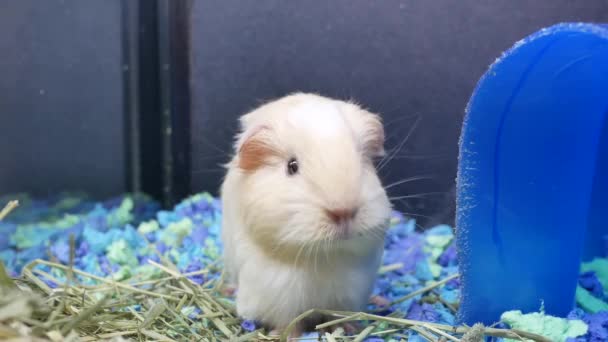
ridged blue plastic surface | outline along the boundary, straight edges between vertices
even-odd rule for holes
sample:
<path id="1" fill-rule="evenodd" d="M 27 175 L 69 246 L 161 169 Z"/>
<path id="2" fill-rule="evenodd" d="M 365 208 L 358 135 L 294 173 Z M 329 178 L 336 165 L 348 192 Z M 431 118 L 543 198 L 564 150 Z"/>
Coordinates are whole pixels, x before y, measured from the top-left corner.
<path id="1" fill-rule="evenodd" d="M 565 316 L 573 307 L 577 277 L 581 259 L 600 254 L 604 246 L 600 238 L 608 232 L 608 37 L 608 26 L 587 24 L 560 24 L 540 31 L 517 43 L 492 65 L 480 81 L 468 105 L 460 143 L 457 198 L 457 242 L 463 283 L 460 319 L 469 325 L 477 322 L 492 323 L 499 320 L 502 312 L 515 309 L 527 312 L 538 311 L 543 301 L 547 314 Z"/>

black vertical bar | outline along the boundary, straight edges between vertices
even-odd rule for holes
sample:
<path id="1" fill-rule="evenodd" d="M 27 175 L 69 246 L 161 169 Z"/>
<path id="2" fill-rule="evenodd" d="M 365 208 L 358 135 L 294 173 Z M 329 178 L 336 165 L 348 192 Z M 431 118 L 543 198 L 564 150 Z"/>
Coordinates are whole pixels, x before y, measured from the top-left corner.
<path id="1" fill-rule="evenodd" d="M 173 172 L 174 200 L 180 200 L 189 195 L 191 190 L 191 144 L 190 77 L 190 24 L 191 0 L 184 0 L 180 1 L 170 0 L 172 6 L 171 11 L 172 26 L 171 37 L 171 78 L 173 106 L 172 115 L 173 134 L 172 145 L 174 171 Z"/>
<path id="2" fill-rule="evenodd" d="M 191 0 L 122 0 L 123 50 L 123 78 L 127 166 L 126 179 L 128 189 L 135 192 L 142 191 L 162 201 L 165 206 L 170 206 L 189 194 L 190 188 L 190 145 L 189 46 L 189 17 Z"/>
<path id="3" fill-rule="evenodd" d="M 163 186 L 162 133 L 161 116 L 159 55 L 159 33 L 158 4 L 157 0 L 123 0 L 123 2 L 139 2 L 138 13 L 138 60 L 139 64 L 138 73 L 139 78 L 138 83 L 139 88 L 138 99 L 140 113 L 139 118 L 139 124 L 140 130 L 139 134 L 141 181 L 142 191 L 160 200 L 164 198 Z"/>
<path id="4" fill-rule="evenodd" d="M 190 100 L 189 77 L 189 16 L 191 5 L 191 0 L 158 0 L 160 85 L 162 119 L 163 163 L 163 196 L 165 205 L 170 206 L 190 193 Z"/>
<path id="5" fill-rule="evenodd" d="M 121 5 L 122 43 L 123 96 L 125 147 L 125 178 L 126 188 L 131 192 L 137 192 L 141 191 L 141 180 L 139 144 L 139 92 L 138 77 L 139 69 L 138 52 L 139 48 L 137 32 L 139 23 L 138 16 L 138 1 L 122 1 Z"/>

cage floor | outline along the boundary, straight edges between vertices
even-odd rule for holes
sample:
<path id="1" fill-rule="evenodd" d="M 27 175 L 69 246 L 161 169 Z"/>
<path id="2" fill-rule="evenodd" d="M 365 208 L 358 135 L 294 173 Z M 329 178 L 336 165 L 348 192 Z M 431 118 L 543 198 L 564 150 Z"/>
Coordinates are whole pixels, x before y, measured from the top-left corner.
<path id="1" fill-rule="evenodd" d="M 32 308 L 26 316 L 4 315 L 0 306 L 0 321 L 9 329 L 50 339 L 59 338 L 48 331 L 66 334 L 73 329 L 87 341 L 103 338 L 124 338 L 185 340 L 194 337 L 211 340 L 231 334 L 245 341 L 267 336 L 256 323 L 235 318 L 232 298 L 221 296 L 217 290 L 221 280 L 220 256 L 222 247 L 219 239 L 221 208 L 218 200 L 205 192 L 186 199 L 170 211 L 162 211 L 157 203 L 145 196 L 126 195 L 103 202 L 95 202 L 80 194 L 61 194 L 42 200 L 23 195 L 1 198 L 3 204 L 9 199 L 18 199 L 21 205 L 0 223 L 0 259 L 19 286 L 31 288 L 42 294 L 41 307 Z M 442 334 L 426 326 L 415 326 L 413 331 L 404 321 L 376 320 L 377 316 L 449 325 L 454 325 L 459 295 L 458 269 L 452 227 L 440 225 L 421 233 L 417 231 L 415 222 L 394 211 L 385 244 L 384 264 L 380 270 L 374 292 L 391 304 L 382 308 L 370 303 L 368 311 L 375 315 L 364 319 L 365 341 L 416 341 L 439 340 Z M 537 314 L 515 316 L 510 323 L 521 330 L 544 334 L 552 340 L 589 341 L 608 341 L 608 312 L 601 310 L 606 303 L 606 276 L 591 271 L 581 274 L 579 286 L 599 307 L 599 312 L 591 313 L 587 304 L 581 303 L 565 320 Z M 17 297 L 11 291 L 0 304 L 6 307 Z M 330 340 L 350 340 L 338 331 L 333 336 L 322 337 Z M 317 339 L 318 333 L 310 333 L 303 338 Z M 571 338 L 581 334 L 580 327 L 585 327 L 586 335 Z M 442 286 L 433 285 L 442 280 Z"/>

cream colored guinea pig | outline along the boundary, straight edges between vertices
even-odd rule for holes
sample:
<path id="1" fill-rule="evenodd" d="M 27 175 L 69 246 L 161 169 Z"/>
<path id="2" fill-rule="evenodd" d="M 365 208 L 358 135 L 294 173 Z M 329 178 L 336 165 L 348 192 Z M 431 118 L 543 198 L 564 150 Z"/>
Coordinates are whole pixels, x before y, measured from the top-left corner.
<path id="1" fill-rule="evenodd" d="M 271 328 L 281 332 L 298 315 L 309 309 L 325 309 L 354 311 L 365 310 L 382 257 L 384 237 L 391 211 L 389 200 L 374 168 L 373 159 L 384 154 L 384 131 L 379 117 L 354 104 L 310 94 L 297 93 L 266 104 L 241 117 L 241 129 L 235 145 L 235 155 L 227 167 L 227 173 L 222 188 L 224 258 L 228 285 L 236 288 L 236 307 L 241 317 L 262 322 Z M 296 335 L 306 326 L 300 325 Z"/>

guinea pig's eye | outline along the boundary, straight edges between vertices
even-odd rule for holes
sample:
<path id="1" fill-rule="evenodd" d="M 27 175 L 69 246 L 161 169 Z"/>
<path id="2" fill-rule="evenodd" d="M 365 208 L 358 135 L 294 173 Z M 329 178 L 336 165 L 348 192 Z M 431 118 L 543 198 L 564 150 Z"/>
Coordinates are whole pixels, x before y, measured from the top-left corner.
<path id="1" fill-rule="evenodd" d="M 292 158 L 288 161 L 287 166 L 287 170 L 289 175 L 293 175 L 297 173 L 298 171 L 299 166 L 298 165 L 298 161 L 294 158 Z"/>

